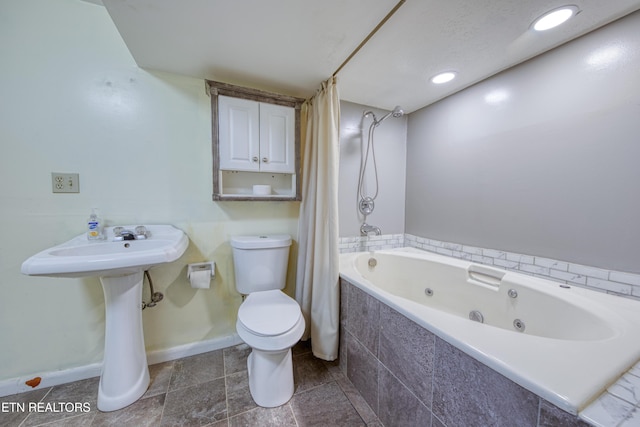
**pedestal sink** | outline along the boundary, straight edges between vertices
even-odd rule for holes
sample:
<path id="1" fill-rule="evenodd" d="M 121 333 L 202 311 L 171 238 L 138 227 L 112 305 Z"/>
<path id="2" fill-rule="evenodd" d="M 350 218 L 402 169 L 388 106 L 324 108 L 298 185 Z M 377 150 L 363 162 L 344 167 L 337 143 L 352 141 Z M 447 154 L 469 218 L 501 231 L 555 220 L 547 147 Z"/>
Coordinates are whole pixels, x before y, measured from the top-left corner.
<path id="1" fill-rule="evenodd" d="M 141 312 L 143 273 L 152 266 L 177 260 L 185 251 L 188 246 L 188 239 L 184 232 L 170 225 L 147 225 L 148 235 L 138 240 L 126 240 L 114 241 L 114 227 L 105 228 L 106 240 L 89 241 L 84 234 L 32 256 L 23 263 L 21 270 L 23 274 L 38 276 L 71 277 L 99 276 L 105 297 L 106 320 L 104 358 L 97 403 L 98 409 L 102 411 L 113 411 L 129 405 L 141 397 L 149 386 L 149 374 L 144 343 Z M 126 230 L 136 226 L 124 226 Z"/>

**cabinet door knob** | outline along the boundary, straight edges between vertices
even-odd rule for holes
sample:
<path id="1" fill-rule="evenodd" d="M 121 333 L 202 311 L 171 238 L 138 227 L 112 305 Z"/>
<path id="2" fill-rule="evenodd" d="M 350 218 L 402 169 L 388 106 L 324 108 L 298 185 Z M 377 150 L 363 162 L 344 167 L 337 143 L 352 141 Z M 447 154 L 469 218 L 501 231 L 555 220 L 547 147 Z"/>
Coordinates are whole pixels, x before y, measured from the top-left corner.
<path id="1" fill-rule="evenodd" d="M 255 156 L 253 158 L 252 156 L 252 161 L 254 162 L 258 162 L 258 158 L 259 157 Z"/>
<path id="2" fill-rule="evenodd" d="M 268 162 L 268 159 L 265 157 L 263 157 L 262 160 L 264 163 Z"/>

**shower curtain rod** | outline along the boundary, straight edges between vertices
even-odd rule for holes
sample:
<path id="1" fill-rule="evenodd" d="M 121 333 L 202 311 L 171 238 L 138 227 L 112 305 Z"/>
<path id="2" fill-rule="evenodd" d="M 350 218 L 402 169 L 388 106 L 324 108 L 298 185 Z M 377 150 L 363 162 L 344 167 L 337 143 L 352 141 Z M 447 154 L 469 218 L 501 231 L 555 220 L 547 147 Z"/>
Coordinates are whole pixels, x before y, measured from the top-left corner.
<path id="1" fill-rule="evenodd" d="M 340 70 L 354 57 L 357 53 L 373 36 L 391 17 L 405 2 L 407 0 L 400 0 L 394 7 L 367 36 L 355 49 L 346 59 L 336 70 L 333 74 L 334 78 Z"/>

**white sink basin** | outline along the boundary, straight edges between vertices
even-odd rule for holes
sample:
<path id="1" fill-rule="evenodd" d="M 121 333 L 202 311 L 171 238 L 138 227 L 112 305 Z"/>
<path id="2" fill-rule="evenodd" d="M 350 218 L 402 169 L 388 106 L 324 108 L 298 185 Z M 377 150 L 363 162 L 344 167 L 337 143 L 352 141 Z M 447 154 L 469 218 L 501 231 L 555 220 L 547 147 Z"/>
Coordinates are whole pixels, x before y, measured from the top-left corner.
<path id="1" fill-rule="evenodd" d="M 150 237 L 145 240 L 112 241 L 114 237 L 113 227 L 105 227 L 106 240 L 96 241 L 88 240 L 84 233 L 66 242 L 43 251 L 27 259 L 22 265 L 21 273 L 29 275 L 61 277 L 112 276 L 133 273 L 140 270 L 146 270 L 154 265 L 175 261 L 182 255 L 188 246 L 188 239 L 184 232 L 170 225 L 150 225 L 145 227 L 150 231 Z M 126 226 L 123 228 L 133 230 L 136 226 Z"/>
<path id="2" fill-rule="evenodd" d="M 32 256 L 23 263 L 21 270 L 23 274 L 40 276 L 69 277 L 100 276 L 105 299 L 105 338 L 104 357 L 97 402 L 98 410 L 111 411 L 123 408 L 139 399 L 147 389 L 150 381 L 145 349 L 141 313 L 143 278 L 144 271 L 155 265 L 175 261 L 186 251 L 189 241 L 184 232 L 170 225 L 148 225 L 147 230 L 151 233 L 147 239 L 114 241 L 113 227 L 107 227 L 105 231 L 107 239 L 100 241 L 89 241 L 84 234 Z M 134 230 L 134 226 L 123 228 Z"/>

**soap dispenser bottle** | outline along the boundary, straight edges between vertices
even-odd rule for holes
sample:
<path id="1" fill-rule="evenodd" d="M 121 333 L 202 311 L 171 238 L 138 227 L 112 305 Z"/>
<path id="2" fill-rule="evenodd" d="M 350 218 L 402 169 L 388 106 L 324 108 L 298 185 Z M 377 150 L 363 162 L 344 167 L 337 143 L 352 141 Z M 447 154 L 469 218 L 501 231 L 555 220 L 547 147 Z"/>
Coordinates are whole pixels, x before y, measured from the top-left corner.
<path id="1" fill-rule="evenodd" d="M 87 222 L 87 228 L 88 226 L 87 235 L 87 240 L 101 240 L 104 238 L 103 229 L 103 224 L 101 219 L 97 216 L 96 212 L 96 208 L 92 208 L 92 212 Z"/>

